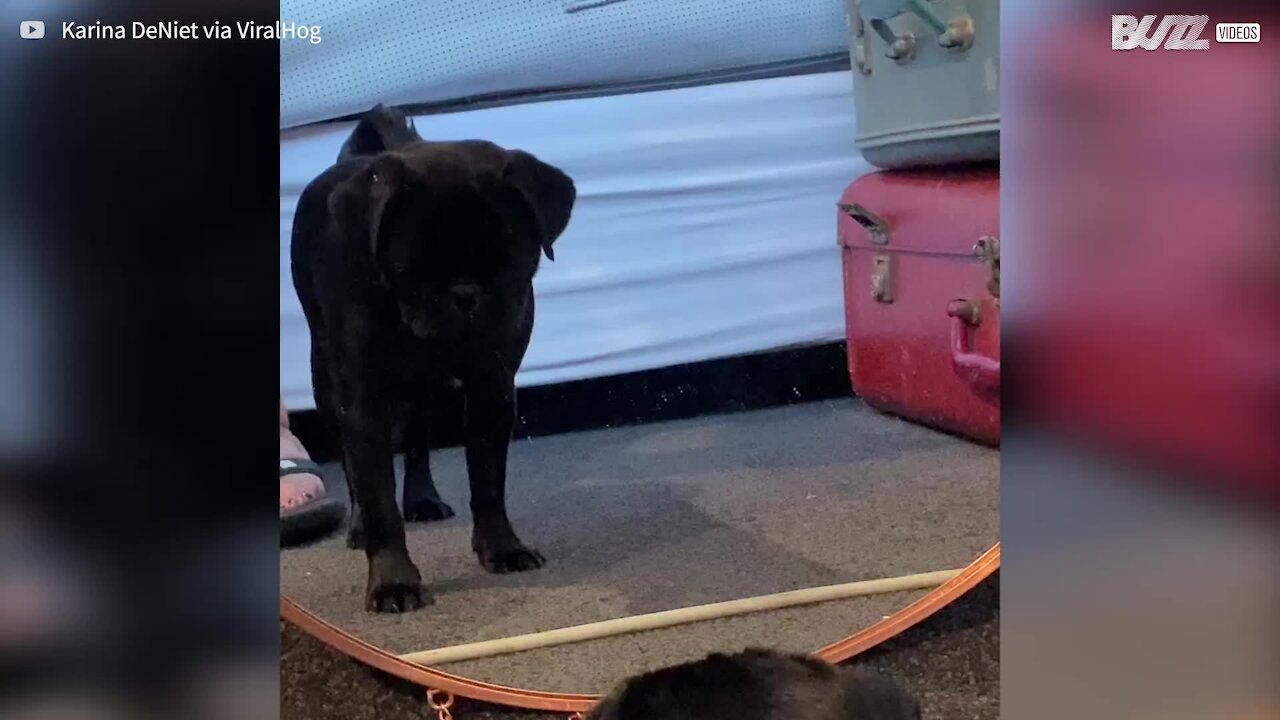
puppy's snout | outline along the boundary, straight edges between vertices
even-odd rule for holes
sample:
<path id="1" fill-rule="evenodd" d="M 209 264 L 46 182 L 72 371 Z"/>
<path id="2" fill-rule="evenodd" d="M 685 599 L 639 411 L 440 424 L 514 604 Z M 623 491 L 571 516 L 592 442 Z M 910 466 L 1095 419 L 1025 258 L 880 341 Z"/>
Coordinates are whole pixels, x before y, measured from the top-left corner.
<path id="1" fill-rule="evenodd" d="M 465 313 L 469 313 L 475 308 L 478 298 L 479 290 L 477 286 L 473 285 L 459 285 L 452 288 L 453 301 L 458 309 Z"/>

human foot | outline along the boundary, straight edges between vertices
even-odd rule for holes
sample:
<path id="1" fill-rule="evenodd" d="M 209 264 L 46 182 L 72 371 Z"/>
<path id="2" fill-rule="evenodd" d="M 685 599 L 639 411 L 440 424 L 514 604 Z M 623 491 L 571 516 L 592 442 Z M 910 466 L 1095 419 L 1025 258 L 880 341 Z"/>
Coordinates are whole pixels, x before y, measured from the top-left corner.
<path id="1" fill-rule="evenodd" d="M 307 451 L 289 429 L 287 412 L 281 400 L 280 409 L 280 458 L 279 465 L 281 537 L 282 543 L 291 544 L 307 537 L 330 532 L 340 524 L 344 513 L 341 503 L 326 497 L 324 484 L 318 467 L 310 460 Z"/>
<path id="2" fill-rule="evenodd" d="M 281 513 L 325 496 L 324 483 L 315 470 L 308 453 L 290 429 L 287 412 L 281 400 L 280 409 L 280 509 Z"/>

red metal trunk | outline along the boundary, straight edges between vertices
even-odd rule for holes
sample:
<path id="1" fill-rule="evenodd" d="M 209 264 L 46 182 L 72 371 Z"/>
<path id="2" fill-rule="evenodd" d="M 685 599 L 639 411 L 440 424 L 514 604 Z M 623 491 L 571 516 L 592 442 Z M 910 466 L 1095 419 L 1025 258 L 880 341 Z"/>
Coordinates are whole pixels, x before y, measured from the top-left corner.
<path id="1" fill-rule="evenodd" d="M 901 416 L 997 445 L 1000 437 L 999 312 L 999 168 L 983 169 L 875 173 L 859 179 L 846 190 L 838 211 L 838 236 L 842 247 L 849 368 L 854 391 L 871 405 Z"/>

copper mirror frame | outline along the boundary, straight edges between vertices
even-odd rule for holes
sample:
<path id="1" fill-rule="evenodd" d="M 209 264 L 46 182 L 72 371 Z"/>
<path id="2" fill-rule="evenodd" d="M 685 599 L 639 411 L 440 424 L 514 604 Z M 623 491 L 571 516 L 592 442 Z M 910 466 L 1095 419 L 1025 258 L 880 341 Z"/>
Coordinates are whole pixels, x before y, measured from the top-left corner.
<path id="1" fill-rule="evenodd" d="M 281 593 L 281 618 L 336 650 L 366 665 L 433 691 L 498 705 L 534 710 L 569 713 L 584 713 L 596 703 L 600 696 L 595 695 L 549 692 L 510 687 L 477 681 L 406 661 L 393 654 L 372 645 L 323 620 Z M 844 661 L 894 637 L 924 620 L 959 598 L 1000 568 L 1000 544 L 996 543 L 957 575 L 909 605 L 880 621 L 843 639 L 818 650 L 814 656 L 830 662 Z"/>

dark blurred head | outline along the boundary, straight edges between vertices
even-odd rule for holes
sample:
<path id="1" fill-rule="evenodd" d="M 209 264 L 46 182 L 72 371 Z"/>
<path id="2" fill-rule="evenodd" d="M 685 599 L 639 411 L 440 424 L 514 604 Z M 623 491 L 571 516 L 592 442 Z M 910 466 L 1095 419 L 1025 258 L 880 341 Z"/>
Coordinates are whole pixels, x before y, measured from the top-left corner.
<path id="1" fill-rule="evenodd" d="M 531 282 L 543 254 L 553 260 L 553 243 L 567 226 L 576 194 L 572 180 L 563 172 L 522 151 L 510 151 L 488 142 L 471 141 L 454 143 L 418 143 L 378 155 L 367 167 L 342 185 L 333 196 L 335 216 L 351 231 L 365 234 L 382 281 L 394 292 L 404 322 L 420 337 L 438 336 L 484 341 L 484 334 L 511 328 L 527 310 L 531 297 Z"/>
<path id="2" fill-rule="evenodd" d="M 809 657 L 782 654 L 770 650 L 751 649 L 734 655 L 714 654 L 703 660 L 654 671 L 626 680 L 587 715 L 589 720 L 832 720 L 920 720 L 920 705 L 892 679 L 845 667 L 834 666 Z"/>

